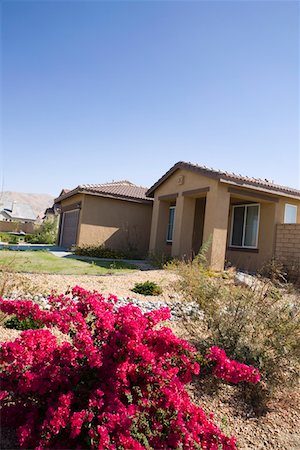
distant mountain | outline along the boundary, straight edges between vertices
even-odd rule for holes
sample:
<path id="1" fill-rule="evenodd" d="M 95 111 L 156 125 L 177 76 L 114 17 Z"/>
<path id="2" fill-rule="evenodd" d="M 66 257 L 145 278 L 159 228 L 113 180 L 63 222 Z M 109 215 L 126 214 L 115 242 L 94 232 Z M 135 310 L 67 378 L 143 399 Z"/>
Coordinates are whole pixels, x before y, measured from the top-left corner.
<path id="1" fill-rule="evenodd" d="M 52 206 L 53 204 L 54 197 L 48 194 L 26 193 L 6 191 L 7 192 L 0 193 L 0 203 L 3 203 L 7 201 L 14 201 L 18 203 L 29 204 L 32 208 L 36 216 L 40 216 L 44 214 L 45 209 Z"/>

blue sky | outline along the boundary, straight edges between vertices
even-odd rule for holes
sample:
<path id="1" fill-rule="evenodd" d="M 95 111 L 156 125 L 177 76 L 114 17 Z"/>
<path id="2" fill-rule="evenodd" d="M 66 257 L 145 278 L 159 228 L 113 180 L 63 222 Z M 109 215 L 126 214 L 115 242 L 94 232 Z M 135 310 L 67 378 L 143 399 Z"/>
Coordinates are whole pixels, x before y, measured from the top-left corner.
<path id="1" fill-rule="evenodd" d="M 90 1 L 6 1 L 1 2 L 2 98 L 2 171 L 4 175 L 4 190 L 58 194 L 62 187 L 74 187 L 81 183 L 97 183 L 126 178 L 142 186 L 150 186 L 177 161 L 184 160 L 252 176 L 272 179 L 282 184 L 300 188 L 299 128 L 299 3 L 291 1 L 165 1 L 110 2 Z"/>

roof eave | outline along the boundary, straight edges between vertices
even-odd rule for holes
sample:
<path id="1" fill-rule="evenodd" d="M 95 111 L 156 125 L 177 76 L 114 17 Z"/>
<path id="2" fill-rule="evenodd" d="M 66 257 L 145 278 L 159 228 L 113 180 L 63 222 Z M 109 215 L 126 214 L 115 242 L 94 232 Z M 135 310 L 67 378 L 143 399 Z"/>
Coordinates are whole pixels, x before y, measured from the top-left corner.
<path id="1" fill-rule="evenodd" d="M 220 178 L 219 182 L 226 184 L 234 185 L 235 186 L 252 190 L 260 192 L 262 192 L 270 194 L 277 196 L 281 196 L 295 199 L 299 200 L 300 198 L 300 193 L 299 195 L 294 192 L 283 191 L 270 188 L 266 187 L 255 186 L 251 184 L 244 182 L 240 182 L 231 180 L 224 178 Z"/>
<path id="2" fill-rule="evenodd" d="M 237 186 L 242 186 L 254 190 L 269 193 L 274 195 L 298 199 L 299 201 L 300 197 L 300 192 L 295 191 L 282 188 L 278 187 L 277 189 L 270 186 L 258 186 L 254 184 L 250 183 L 245 180 L 241 179 L 240 181 L 231 179 L 230 177 L 227 178 L 225 174 L 221 172 L 218 172 L 213 170 L 209 171 L 204 168 L 199 166 L 195 166 L 186 162 L 179 161 L 166 172 L 153 186 L 149 188 L 145 195 L 152 198 L 154 197 L 155 190 L 167 179 L 177 170 L 181 169 L 185 169 L 191 171 L 197 172 L 203 175 L 208 178 L 212 178 L 224 183 L 233 184 Z"/>
<path id="3" fill-rule="evenodd" d="M 148 198 L 149 197 L 153 198 L 155 190 L 170 176 L 177 170 L 181 168 L 182 164 L 184 164 L 182 161 L 175 163 L 158 181 L 151 186 L 145 194 Z"/>
<path id="4" fill-rule="evenodd" d="M 78 187 L 73 190 L 55 199 L 54 200 L 55 203 L 59 203 L 64 200 L 77 194 L 81 194 L 92 195 L 105 198 L 110 198 L 118 200 L 128 201 L 136 203 L 152 204 L 152 199 L 148 198 L 143 199 L 143 198 L 124 196 L 123 196 L 116 194 L 100 192 L 92 191 Z"/>
<path id="5" fill-rule="evenodd" d="M 78 193 L 82 193 L 80 192 L 80 188 L 78 185 L 75 189 L 71 190 L 68 192 L 54 199 L 54 203 L 59 203 L 63 200 L 72 196 Z"/>
<path id="6" fill-rule="evenodd" d="M 141 203 L 152 204 L 152 199 L 148 198 L 150 199 L 144 198 L 146 199 L 135 197 L 124 196 L 117 194 L 100 192 L 84 190 L 84 191 L 79 192 L 89 195 L 93 195 L 105 198 L 110 198 L 118 200 L 128 201 L 137 203 Z"/>
<path id="7" fill-rule="evenodd" d="M 205 169 L 201 167 L 193 166 L 193 165 L 183 161 L 179 161 L 172 166 L 153 186 L 149 188 L 145 195 L 149 197 L 154 197 L 154 193 L 157 188 L 177 170 L 182 169 L 184 169 L 200 173 L 209 178 L 220 179 L 220 174 L 214 171 L 209 172 L 205 170 Z"/>

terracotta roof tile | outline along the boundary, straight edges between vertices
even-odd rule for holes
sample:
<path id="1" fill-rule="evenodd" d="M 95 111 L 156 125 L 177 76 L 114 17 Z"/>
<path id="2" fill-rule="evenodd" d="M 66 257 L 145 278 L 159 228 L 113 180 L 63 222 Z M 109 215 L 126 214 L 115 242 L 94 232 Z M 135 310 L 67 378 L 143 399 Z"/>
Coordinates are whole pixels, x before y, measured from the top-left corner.
<path id="1" fill-rule="evenodd" d="M 151 202 L 151 199 L 146 197 L 147 188 L 136 185 L 126 180 L 116 181 L 108 183 L 100 184 L 84 184 L 80 185 L 74 189 L 67 192 L 55 199 L 55 202 L 58 202 L 77 193 L 88 193 L 95 194 L 100 196 L 111 197 L 121 199 L 134 201 L 138 201 Z"/>
<path id="2" fill-rule="evenodd" d="M 247 186 L 259 189 L 271 191 L 278 194 L 278 195 L 283 194 L 295 196 L 300 198 L 300 190 L 293 188 L 276 184 L 272 181 L 265 179 L 255 178 L 229 172 L 206 167 L 207 166 L 202 166 L 188 162 L 179 161 L 173 166 L 146 192 L 146 195 L 153 197 L 154 193 L 158 186 L 162 183 L 174 172 L 179 169 L 185 169 L 195 171 L 211 178 L 217 179 L 221 181 L 234 182 L 239 185 L 246 187 Z"/>

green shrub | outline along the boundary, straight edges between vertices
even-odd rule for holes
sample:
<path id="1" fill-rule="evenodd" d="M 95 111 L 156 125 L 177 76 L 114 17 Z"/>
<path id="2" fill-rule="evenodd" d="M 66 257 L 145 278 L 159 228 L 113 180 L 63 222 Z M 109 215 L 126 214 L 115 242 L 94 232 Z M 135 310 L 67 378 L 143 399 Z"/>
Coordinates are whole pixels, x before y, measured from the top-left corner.
<path id="1" fill-rule="evenodd" d="M 247 395 L 253 399 L 254 403 L 264 403 L 273 393 L 277 389 L 283 386 L 291 385 L 298 379 L 300 359 L 300 294 L 296 291 L 291 295 L 288 289 L 282 287 L 278 288 L 272 281 L 258 276 L 253 278 L 253 284 L 249 286 L 245 285 L 236 285 L 232 277 L 225 279 L 221 276 L 214 277 L 205 267 L 197 256 L 193 261 L 187 262 L 180 261 L 174 262 L 169 267 L 176 270 L 180 278 L 178 287 L 182 293 L 185 299 L 196 301 L 204 312 L 206 331 L 210 337 L 210 344 L 215 344 L 224 348 L 229 357 L 257 367 L 263 376 L 263 382 L 258 386 L 252 387 L 250 395 L 248 387 Z M 199 346 L 204 352 L 203 343 L 199 341 Z M 193 331 L 193 324 L 189 321 L 188 325 Z"/>
<path id="2" fill-rule="evenodd" d="M 25 242 L 30 243 L 31 243 L 31 241 L 34 237 L 36 235 L 32 234 L 26 234 L 24 237 Z"/>
<path id="3" fill-rule="evenodd" d="M 55 244 L 56 240 L 56 236 L 52 236 L 54 235 L 50 233 L 39 233 L 36 235 L 31 235 L 30 237 L 26 238 L 26 242 L 28 243 L 35 244 Z"/>
<path id="4" fill-rule="evenodd" d="M 87 245 L 83 246 L 77 246 L 74 251 L 75 255 L 81 256 L 96 257 L 101 258 L 116 259 L 120 259 L 124 258 L 124 254 L 119 251 L 117 251 L 103 245 Z"/>
<path id="5" fill-rule="evenodd" d="M 29 234 L 25 236 L 25 240 L 27 243 L 36 244 L 55 244 L 57 239 L 57 219 L 56 219 L 52 221 L 48 220 L 45 220 L 36 230 L 34 234 Z"/>
<path id="6" fill-rule="evenodd" d="M 16 235 L 11 234 L 9 237 L 8 242 L 10 244 L 17 244 L 19 243 L 20 237 Z"/>
<path id="7" fill-rule="evenodd" d="M 4 242 L 8 242 L 11 236 L 9 233 L 8 233 L 2 232 L 4 233 L 0 233 L 0 241 Z"/>
<path id="8" fill-rule="evenodd" d="M 43 326 L 40 321 L 35 320 L 30 317 L 30 316 L 22 320 L 19 319 L 15 316 L 14 316 L 4 322 L 4 327 L 10 329 L 22 330 L 22 331 L 30 329 L 39 329 L 43 327 Z"/>
<path id="9" fill-rule="evenodd" d="M 156 296 L 161 294 L 162 292 L 162 288 L 154 282 L 148 281 L 141 283 L 136 283 L 133 289 L 132 290 L 131 288 L 132 292 L 138 293 L 144 295 Z"/>

